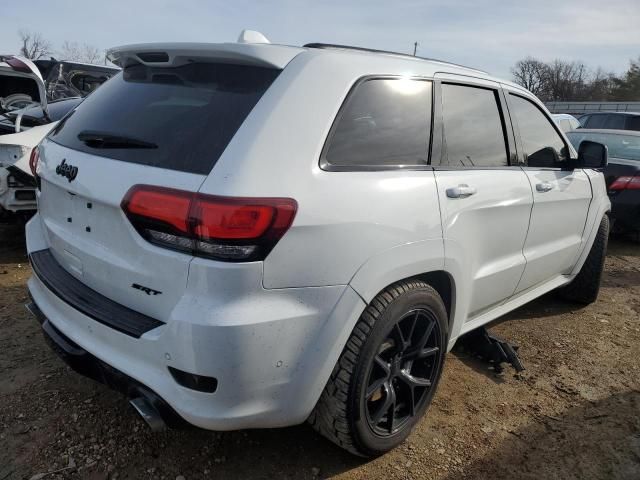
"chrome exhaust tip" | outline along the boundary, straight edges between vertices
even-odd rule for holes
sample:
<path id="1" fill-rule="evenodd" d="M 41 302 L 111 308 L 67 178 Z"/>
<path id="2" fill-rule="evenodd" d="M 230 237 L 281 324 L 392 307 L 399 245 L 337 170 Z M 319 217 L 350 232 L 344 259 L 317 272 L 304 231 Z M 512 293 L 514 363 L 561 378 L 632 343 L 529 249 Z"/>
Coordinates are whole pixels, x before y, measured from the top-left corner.
<path id="1" fill-rule="evenodd" d="M 143 397 L 137 397 L 130 400 L 129 402 L 146 423 L 153 432 L 160 432 L 166 430 L 166 425 L 160 414 L 147 398 Z"/>

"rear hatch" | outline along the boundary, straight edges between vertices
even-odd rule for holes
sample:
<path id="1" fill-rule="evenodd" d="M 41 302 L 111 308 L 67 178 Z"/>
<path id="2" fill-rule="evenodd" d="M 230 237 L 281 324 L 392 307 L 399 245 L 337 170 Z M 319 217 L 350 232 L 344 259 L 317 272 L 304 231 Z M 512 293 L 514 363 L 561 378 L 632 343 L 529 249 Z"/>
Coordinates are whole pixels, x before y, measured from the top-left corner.
<path id="1" fill-rule="evenodd" d="M 32 102 L 39 103 L 43 110 L 46 109 L 46 94 L 44 81 L 40 72 L 35 64 L 26 58 L 18 56 L 0 56 L 0 112 L 24 107 Z"/>
<path id="2" fill-rule="evenodd" d="M 120 204 L 133 185 L 144 184 L 196 192 L 242 123 L 280 72 L 277 66 L 252 64 L 244 58 L 242 64 L 234 63 L 233 55 L 206 57 L 204 50 L 189 53 L 184 48 L 186 61 L 177 55 L 153 56 L 161 62 L 145 63 L 134 56 L 122 54 L 124 69 L 91 95 L 56 127 L 40 146 L 39 175 L 41 179 L 39 202 L 40 215 L 52 254 L 63 268 L 95 291 L 131 309 L 165 322 L 186 288 L 190 255 L 158 247 L 146 241 L 133 227 L 123 212 Z"/>

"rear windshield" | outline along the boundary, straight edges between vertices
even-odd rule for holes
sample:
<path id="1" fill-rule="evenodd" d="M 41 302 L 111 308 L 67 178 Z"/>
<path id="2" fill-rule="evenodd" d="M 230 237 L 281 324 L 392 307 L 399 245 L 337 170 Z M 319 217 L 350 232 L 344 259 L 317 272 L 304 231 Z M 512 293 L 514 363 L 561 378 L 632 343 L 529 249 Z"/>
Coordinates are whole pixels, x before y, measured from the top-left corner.
<path id="1" fill-rule="evenodd" d="M 280 71 L 261 67 L 214 63 L 193 63 L 173 68 L 161 68 L 136 65 L 128 67 L 108 81 L 83 101 L 81 105 L 54 130 L 49 139 L 66 147 L 100 156 L 122 161 L 199 174 L 208 174 L 242 123 Z"/>

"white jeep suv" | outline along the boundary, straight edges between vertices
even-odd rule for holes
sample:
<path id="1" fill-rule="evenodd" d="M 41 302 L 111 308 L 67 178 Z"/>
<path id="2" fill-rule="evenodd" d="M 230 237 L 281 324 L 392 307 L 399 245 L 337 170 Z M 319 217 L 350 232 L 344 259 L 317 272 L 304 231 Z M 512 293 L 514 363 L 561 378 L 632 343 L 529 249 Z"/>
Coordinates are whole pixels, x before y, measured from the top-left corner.
<path id="1" fill-rule="evenodd" d="M 145 44 L 111 49 L 110 58 L 123 69 L 58 124 L 34 152 L 30 162 L 38 181 L 39 212 L 27 225 L 28 250 L 34 273 L 29 282 L 31 306 L 52 346 L 77 370 L 126 393 L 150 424 L 157 427 L 175 417 L 205 429 L 223 430 L 289 426 L 308 420 L 320 433 L 352 452 L 367 456 L 382 454 L 404 440 L 432 401 L 447 352 L 462 335 L 559 286 L 569 298 L 587 303 L 596 299 L 606 246 L 608 201 L 602 174 L 594 169 L 607 162 L 604 146 L 586 142 L 578 156 L 542 105 L 530 92 L 474 69 L 405 55 L 320 44 L 295 47 L 256 43 L 223 44 Z"/>

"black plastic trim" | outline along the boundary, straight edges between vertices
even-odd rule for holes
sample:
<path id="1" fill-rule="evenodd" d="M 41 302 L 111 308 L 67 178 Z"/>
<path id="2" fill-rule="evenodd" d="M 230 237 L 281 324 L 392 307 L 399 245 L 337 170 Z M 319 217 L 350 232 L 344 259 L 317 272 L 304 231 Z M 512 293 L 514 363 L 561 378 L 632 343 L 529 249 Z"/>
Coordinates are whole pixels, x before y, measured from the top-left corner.
<path id="1" fill-rule="evenodd" d="M 182 386 L 193 390 L 208 393 L 213 393 L 217 390 L 218 382 L 216 378 L 189 373 L 170 366 L 167 367 L 169 371 L 175 381 Z"/>
<path id="2" fill-rule="evenodd" d="M 57 262 L 49 249 L 46 249 L 30 253 L 29 258 L 35 275 L 48 289 L 66 303 L 96 321 L 122 333 L 139 339 L 143 334 L 164 324 L 160 321 L 130 309 L 111 300 L 88 287 L 62 268 Z"/>
<path id="3" fill-rule="evenodd" d="M 36 182 L 34 178 L 28 174 L 13 165 L 7 167 L 7 169 L 10 173 L 8 180 L 8 186 L 12 188 L 36 187 Z"/>
<path id="4" fill-rule="evenodd" d="M 75 343 L 54 326 L 44 315 L 33 301 L 27 307 L 40 322 L 45 340 L 51 349 L 68 365 L 76 372 L 95 381 L 106 385 L 110 388 L 123 394 L 130 399 L 144 397 L 160 415 L 165 423 L 174 428 L 183 428 L 189 425 L 165 400 L 148 387 L 94 356 Z"/>

